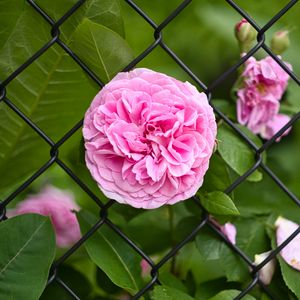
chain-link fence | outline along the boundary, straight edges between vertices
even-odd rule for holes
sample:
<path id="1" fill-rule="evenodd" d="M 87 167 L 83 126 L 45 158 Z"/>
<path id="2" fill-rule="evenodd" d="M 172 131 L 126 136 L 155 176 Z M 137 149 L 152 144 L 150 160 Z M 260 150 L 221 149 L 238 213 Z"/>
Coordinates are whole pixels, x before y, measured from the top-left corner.
<path id="1" fill-rule="evenodd" d="M 51 47 L 55 44 L 59 45 L 87 74 L 100 88 L 104 85 L 100 80 L 60 37 L 60 26 L 87 1 L 80 0 L 58 20 L 54 20 L 40 7 L 32 0 L 27 0 L 30 6 L 39 13 L 40 17 L 45 19 L 51 26 L 51 39 L 22 65 L 1 82 L 0 89 L 0 105 L 6 105 L 25 122 L 43 139 L 49 144 L 50 154 L 50 159 L 43 165 L 28 179 L 6 198 L 0 202 L 0 220 L 6 220 L 6 206 L 35 180 L 54 164 L 58 165 L 90 196 L 91 200 L 96 202 L 99 207 L 99 220 L 86 234 L 52 265 L 51 272 L 48 282 L 50 284 L 56 281 L 75 299 L 80 299 L 76 294 L 59 276 L 58 270 L 63 263 L 88 239 L 105 223 L 121 237 L 144 259 L 150 264 L 152 280 L 131 298 L 138 299 L 153 288 L 154 284 L 159 284 L 159 270 L 166 262 L 176 255 L 178 251 L 199 234 L 203 228 L 208 227 L 227 244 L 236 255 L 241 257 L 249 268 L 252 280 L 235 299 L 241 299 L 257 285 L 272 299 L 278 299 L 259 278 L 259 271 L 274 257 L 300 232 L 300 227 L 285 241 L 270 253 L 268 257 L 257 266 L 249 257 L 235 245 L 231 244 L 219 229 L 209 218 L 208 213 L 204 214 L 198 225 L 179 243 L 157 263 L 153 262 L 151 258 L 115 225 L 109 218 L 109 209 L 116 203 L 112 200 L 104 204 L 74 172 L 61 160 L 58 150 L 72 135 L 82 127 L 83 120 L 81 120 L 69 131 L 56 142 L 49 137 L 6 96 L 6 87 L 22 72 Z M 257 43 L 250 51 L 231 67 L 213 81 L 210 85 L 206 86 L 191 70 L 166 44 L 163 40 L 163 31 L 169 24 L 175 18 L 190 4 L 192 0 L 185 0 L 168 15 L 161 24 L 156 24 L 133 0 L 125 0 L 128 5 L 146 22 L 153 28 L 154 38 L 153 43 L 125 67 L 123 71 L 128 71 L 141 61 L 157 47 L 161 47 L 188 75 L 191 79 L 197 83 L 199 89 L 205 92 L 209 100 L 213 99 L 212 94 L 228 76 L 237 70 L 250 57 L 258 51 L 262 49 L 275 60 L 299 86 L 300 80 L 265 43 L 265 33 L 289 10 L 296 4 L 297 0 L 291 1 L 261 28 L 250 16 L 233 1 L 226 0 L 227 4 L 249 22 L 257 32 Z M 293 202 L 300 206 L 300 201 L 283 183 L 263 161 L 262 155 L 276 140 L 282 134 L 298 120 L 300 113 L 295 114 L 287 124 L 269 140 L 259 147 L 244 134 L 224 113 L 214 106 L 214 101 L 210 101 L 216 115 L 229 125 L 234 131 L 252 149 L 256 162 L 246 173 L 239 177 L 226 189 L 224 193 L 230 193 L 237 187 L 244 182 L 246 178 L 256 170 L 260 168 L 282 189 Z M 199 206 L 199 210 L 203 210 L 198 199 L 194 197 L 194 202 Z"/>

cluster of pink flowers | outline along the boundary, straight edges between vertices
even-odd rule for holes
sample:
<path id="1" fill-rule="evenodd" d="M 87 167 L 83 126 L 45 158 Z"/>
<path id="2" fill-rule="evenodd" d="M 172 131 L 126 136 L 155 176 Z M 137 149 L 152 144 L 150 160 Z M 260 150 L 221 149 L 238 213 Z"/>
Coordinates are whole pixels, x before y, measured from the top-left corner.
<path id="1" fill-rule="evenodd" d="M 200 92 L 188 82 L 184 83 L 166 75 L 147 69 L 136 69 L 126 73 L 120 73 L 97 94 L 85 116 L 83 131 L 86 151 L 86 163 L 92 175 L 105 195 L 122 203 L 126 203 L 138 208 L 150 209 L 159 207 L 165 204 L 172 204 L 192 197 L 202 184 L 214 148 L 217 128 L 214 114 L 205 94 Z"/>
<path id="2" fill-rule="evenodd" d="M 243 125 L 246 125 L 254 134 L 260 134 L 264 139 L 269 139 L 290 120 L 289 116 L 279 113 L 280 101 L 287 87 L 289 76 L 278 64 L 272 57 L 267 57 L 259 61 L 252 57 L 247 60 L 245 69 L 242 75 L 242 88 L 238 91 L 237 112 L 238 122 Z M 290 65 L 286 63 L 287 66 L 291 69 Z M 288 134 L 288 130 L 284 133 L 284 134 Z"/>
<path id="3" fill-rule="evenodd" d="M 51 186 L 46 186 L 40 193 L 30 196 L 18 204 L 15 209 L 9 211 L 8 216 L 10 217 L 22 214 L 34 213 L 45 216 L 49 216 L 54 227 L 56 235 L 56 244 L 60 247 L 68 247 L 80 239 L 80 228 L 75 212 L 79 210 L 79 208 L 75 202 L 72 194 L 67 191 L 60 190 Z"/>

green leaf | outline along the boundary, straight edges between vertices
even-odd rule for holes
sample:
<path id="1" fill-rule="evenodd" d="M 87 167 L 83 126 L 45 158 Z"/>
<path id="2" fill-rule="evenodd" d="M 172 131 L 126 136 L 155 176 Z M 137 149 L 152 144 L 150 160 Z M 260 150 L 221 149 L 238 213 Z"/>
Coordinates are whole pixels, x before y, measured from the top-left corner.
<path id="1" fill-rule="evenodd" d="M 115 285 L 103 271 L 99 268 L 97 268 L 96 272 L 96 276 L 97 284 L 102 290 L 111 295 L 114 294 L 119 293 L 121 290 L 121 288 Z"/>
<path id="2" fill-rule="evenodd" d="M 80 299 L 86 299 L 92 292 L 92 287 L 90 283 L 86 277 L 82 273 L 71 267 L 67 265 L 61 265 L 58 272 L 59 278 L 65 282 Z M 46 287 L 46 288 L 40 298 L 40 300 L 51 300 L 55 299 L 64 300 L 70 300 L 75 299 L 71 295 L 62 288 L 60 284 L 55 281 Z"/>
<path id="3" fill-rule="evenodd" d="M 236 108 L 234 102 L 230 101 L 232 100 L 218 99 L 212 99 L 212 102 L 214 106 L 218 108 L 221 112 L 231 119 L 235 121 L 236 121 Z"/>
<path id="4" fill-rule="evenodd" d="M 202 191 L 203 190 L 207 192 L 218 191 L 223 191 L 231 185 L 231 181 L 229 173 L 228 168 L 223 159 L 216 153 L 210 158 L 209 168 L 204 178 L 204 182 L 200 190 Z"/>
<path id="5" fill-rule="evenodd" d="M 195 298 L 193 298 L 187 294 L 177 289 L 172 288 L 167 286 L 156 286 L 153 291 L 151 295 L 151 299 L 154 300 L 192 300 Z"/>
<path id="6" fill-rule="evenodd" d="M 4 46 L 6 42 L 10 37 L 10 36 L 13 32 L 15 27 L 17 24 L 19 19 L 22 15 L 22 13 L 24 10 L 24 0 L 3 0 L 1 1 L 0 2 L 0 18 L 1 22 L 0 39 L 1 40 L 0 49 Z"/>
<path id="7" fill-rule="evenodd" d="M 255 163 L 255 154 L 245 142 L 239 137 L 237 133 L 233 132 L 228 126 L 219 126 L 217 137 L 219 141 L 218 146 L 218 151 L 224 160 L 234 171 L 240 175 L 242 175 L 252 167 Z M 262 174 L 257 170 L 249 176 L 246 180 L 253 181 L 260 181 L 262 178 Z"/>
<path id="8" fill-rule="evenodd" d="M 224 290 L 211 298 L 208 300 L 231 300 L 238 296 L 241 292 L 242 291 L 234 290 Z M 247 295 L 243 297 L 243 299 L 248 300 L 255 300 L 255 298 L 250 295 Z"/>
<path id="9" fill-rule="evenodd" d="M 223 277 L 225 272 L 220 268 L 220 264 L 219 260 L 204 260 L 197 249 L 195 242 L 190 242 L 181 249 L 177 257 L 176 262 L 176 270 L 181 278 L 186 278 L 188 273 L 191 272 L 194 277 L 195 281 L 197 284 L 218 278 Z"/>
<path id="10" fill-rule="evenodd" d="M 227 289 L 235 289 L 239 287 L 239 283 L 232 282 L 228 282 L 226 278 L 222 277 L 211 281 L 204 282 L 197 286 L 195 297 L 198 300 L 206 300 L 217 294 L 217 293 Z"/>
<path id="11" fill-rule="evenodd" d="M 209 213 L 219 215 L 239 215 L 239 212 L 230 197 L 224 193 L 220 191 L 214 191 L 216 192 L 212 192 L 202 195 L 200 195 L 200 199 L 201 203 L 203 206 Z"/>
<path id="12" fill-rule="evenodd" d="M 121 36 L 104 26 L 95 23 L 87 19 L 86 18 L 78 28 L 74 36 L 74 41 L 72 44 L 74 51 L 100 78 L 106 82 L 112 79 L 113 76 L 124 67 L 134 58 L 132 52 L 127 43 Z"/>
<path id="13" fill-rule="evenodd" d="M 150 254 L 165 250 L 166 248 L 170 247 L 172 242 L 171 240 L 169 218 L 165 207 L 164 207 L 158 209 L 150 211 L 144 211 L 135 217 L 126 224 L 123 229 L 128 236 L 136 241 L 146 252 Z M 147 236 L 147 238 L 144 237 Z"/>
<path id="14" fill-rule="evenodd" d="M 27 214 L 14 217 L 5 221 L 0 224 L 0 235 L 3 242 L 0 243 L 0 290 L 2 299 L 28 299 L 33 300 L 39 298 L 46 285 L 50 266 L 54 258 L 55 248 L 55 235 L 50 221 L 48 218 L 35 214 Z"/>
<path id="15" fill-rule="evenodd" d="M 220 258 L 220 253 L 222 246 L 223 242 L 222 241 L 216 234 L 212 232 L 207 228 L 203 228 L 199 233 L 196 238 L 196 245 L 198 249 L 199 252 L 203 258 L 203 260 L 215 260 Z"/>
<path id="16" fill-rule="evenodd" d="M 176 276 L 171 273 L 165 272 L 164 272 L 159 275 L 159 279 L 162 285 L 170 287 L 174 289 L 176 289 L 186 293 L 187 291 L 187 287 L 183 284 L 181 280 L 179 280 Z"/>
<path id="17" fill-rule="evenodd" d="M 178 243 L 188 236 L 193 230 L 201 221 L 201 219 L 197 217 L 193 216 L 188 216 L 183 218 L 176 224 L 175 231 L 176 233 L 174 237 L 176 242 L 178 242 Z"/>
<path id="18" fill-rule="evenodd" d="M 121 14 L 121 8 L 119 0 L 90 0 L 87 1 L 60 26 L 61 36 L 62 34 L 64 39 L 68 39 L 72 32 L 73 31 L 69 29 L 73 26 L 81 22 L 81 21 L 85 16 L 94 22 L 102 25 L 109 28 L 124 37 L 124 29 L 123 20 Z M 63 0 L 59 1 L 43 0 L 39 0 L 35 2 L 37 2 L 39 6 L 45 10 L 53 19 L 57 20 L 63 16 L 67 10 L 68 10 L 77 3 L 77 0 Z"/>
<path id="19" fill-rule="evenodd" d="M 240 282 L 244 282 L 249 278 L 249 274 L 248 267 L 241 257 L 237 254 L 224 243 L 221 245 L 220 256 L 221 267 L 223 270 L 229 282 L 230 281 Z"/>
<path id="20" fill-rule="evenodd" d="M 254 217 L 256 218 L 240 218 L 234 222 L 237 229 L 237 239 L 236 237 L 238 247 L 242 249 L 253 261 L 254 259 L 254 255 L 265 252 L 270 250 L 270 244 L 265 229 L 265 222 L 264 218 Z"/>
<path id="21" fill-rule="evenodd" d="M 102 225 L 85 243 L 85 246 L 90 257 L 97 266 L 104 271 L 113 283 L 125 289 L 134 294 L 139 290 L 140 286 L 141 274 L 140 261 L 141 259 L 135 251 L 118 235 L 106 225 Z M 85 233 L 97 222 L 97 218 L 89 212 L 82 210 L 78 215 L 79 220 L 82 232 Z"/>
<path id="22" fill-rule="evenodd" d="M 54 44 L 7 86 L 7 97 L 28 117 L 49 136 L 52 140 L 57 141 L 82 118 L 91 101 L 99 89 L 96 85 L 62 48 Z M 50 159 L 49 150 L 50 146 L 22 120 L 5 104 L 1 102 L 0 109 L 0 195 L 19 183 L 34 172 Z M 33 8 L 26 4 L 18 20 L 5 43 L 0 51 L 0 81 L 5 79 L 45 44 L 49 41 L 51 28 Z M 99 25 L 100 30 L 95 30 L 98 25 L 87 20 L 99 21 L 103 12 L 99 9 L 94 11 L 89 10 L 82 7 L 80 15 L 63 25 L 64 31 L 63 38 L 66 44 L 73 48 L 74 33 L 77 37 L 85 33 L 84 28 L 89 24 L 93 33 L 101 34 L 96 38 L 99 49 L 95 48 L 95 44 L 87 44 L 86 48 L 81 45 L 80 51 L 83 55 L 82 59 L 89 61 L 96 57 L 98 52 L 103 53 L 103 46 L 107 52 L 107 45 L 111 47 L 111 52 L 103 58 L 110 75 L 118 71 L 116 64 L 120 62 L 119 69 L 131 59 L 131 52 L 125 42 L 116 33 L 111 30 Z M 71 141 L 62 147 L 73 148 Z M 99 44 L 99 36 L 105 39 L 105 43 Z M 68 0 L 63 2 L 67 5 L 62 14 L 69 8 Z M 94 5 L 100 6 L 101 0 L 94 1 Z M 50 2 L 46 0 L 45 5 Z"/>

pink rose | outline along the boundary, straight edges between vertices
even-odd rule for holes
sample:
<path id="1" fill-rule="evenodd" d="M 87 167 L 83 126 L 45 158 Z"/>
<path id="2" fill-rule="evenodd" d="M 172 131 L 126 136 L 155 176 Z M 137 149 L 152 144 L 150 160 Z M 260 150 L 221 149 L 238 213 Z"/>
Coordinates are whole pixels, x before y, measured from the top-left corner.
<path id="1" fill-rule="evenodd" d="M 184 83 L 164 74 L 146 69 L 136 69 L 127 73 L 120 73 L 97 94 L 85 116 L 83 131 L 86 151 L 86 163 L 92 175 L 105 195 L 122 203 L 126 203 L 134 207 L 147 209 L 156 208 L 166 204 L 172 204 L 192 197 L 202 184 L 204 175 L 208 167 L 210 158 L 214 147 L 216 135 L 216 123 L 212 108 L 208 103 L 206 95 L 198 92 L 196 88 L 188 82 Z"/>
<path id="2" fill-rule="evenodd" d="M 236 243 L 236 227 L 231 223 L 228 222 L 221 226 L 220 225 L 220 229 L 221 231 L 234 246 Z"/>
<path id="3" fill-rule="evenodd" d="M 280 101 L 287 87 L 289 76 L 277 63 L 273 58 L 267 57 L 259 61 L 252 57 L 246 62 L 246 67 L 242 75 L 243 87 L 238 91 L 237 110 L 237 116 L 239 124 L 246 125 L 254 134 L 260 134 L 266 138 L 271 138 L 265 133 L 266 127 L 268 122 L 276 122 L 276 120 L 272 120 L 278 115 L 280 105 L 279 101 Z M 291 69 L 291 67 L 288 63 L 289 68 Z"/>
<path id="4" fill-rule="evenodd" d="M 298 235 L 282 249 L 280 253 L 285 262 L 294 268 L 300 271 L 300 235 L 298 234 Z M 278 218 L 275 223 L 276 229 L 276 236 L 277 246 L 278 246 L 283 243 L 286 239 L 298 229 L 299 225 L 293 222 L 282 217 L 278 217 Z"/>
<path id="5" fill-rule="evenodd" d="M 12 216 L 30 213 L 34 213 L 50 217 L 56 233 L 56 244 L 60 247 L 66 247 L 71 245 L 81 238 L 80 229 L 78 221 L 74 212 L 79 210 L 79 208 L 74 201 L 73 196 L 69 192 L 60 190 L 51 186 L 46 186 L 39 194 L 31 195 L 26 199 L 18 204 L 15 209 L 8 212 L 8 216 Z"/>

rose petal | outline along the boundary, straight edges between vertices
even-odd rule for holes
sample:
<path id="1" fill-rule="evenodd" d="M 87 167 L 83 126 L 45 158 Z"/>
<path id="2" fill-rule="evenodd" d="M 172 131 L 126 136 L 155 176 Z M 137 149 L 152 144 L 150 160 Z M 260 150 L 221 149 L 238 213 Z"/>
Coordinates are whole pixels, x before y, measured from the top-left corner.
<path id="1" fill-rule="evenodd" d="M 269 285 L 271 283 L 275 270 L 275 264 L 276 262 L 274 258 L 273 258 L 259 270 L 259 278 L 265 285 Z M 262 262 L 270 255 L 271 251 L 270 251 L 259 254 L 256 254 L 254 263 L 255 265 L 259 265 Z"/>
<path id="2" fill-rule="evenodd" d="M 231 243 L 235 245 L 236 243 L 236 227 L 231 223 L 228 222 L 226 223 L 220 227 L 221 231 L 228 239 Z"/>
<path id="3" fill-rule="evenodd" d="M 285 261 L 287 263 L 294 268 L 298 270 L 300 270 L 300 236 L 299 234 L 282 249 L 280 253 L 282 257 Z M 277 246 L 278 246 L 284 242 L 294 231 L 298 229 L 299 225 L 293 222 L 282 217 L 278 217 L 278 218 L 275 223 L 276 229 L 276 236 Z"/>

